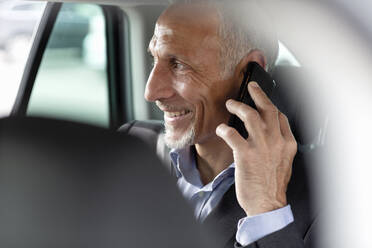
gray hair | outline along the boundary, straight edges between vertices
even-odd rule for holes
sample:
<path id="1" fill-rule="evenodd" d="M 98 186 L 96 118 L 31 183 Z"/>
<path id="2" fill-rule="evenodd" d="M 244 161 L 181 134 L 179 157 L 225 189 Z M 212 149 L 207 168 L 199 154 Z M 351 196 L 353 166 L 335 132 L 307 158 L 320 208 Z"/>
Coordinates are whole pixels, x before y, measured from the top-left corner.
<path id="1" fill-rule="evenodd" d="M 258 50 L 262 51 L 266 58 L 267 62 L 266 71 L 271 72 L 274 66 L 278 53 L 278 41 L 270 20 L 265 14 L 264 10 L 260 8 L 259 4 L 253 0 L 247 0 L 243 1 L 235 0 L 231 1 L 221 0 L 170 0 L 172 4 L 181 3 L 204 3 L 209 4 L 216 8 L 220 21 L 220 25 L 218 30 L 221 41 L 221 64 L 223 69 L 221 73 L 221 77 L 230 77 L 234 72 L 235 68 L 244 56 L 254 50 Z"/>

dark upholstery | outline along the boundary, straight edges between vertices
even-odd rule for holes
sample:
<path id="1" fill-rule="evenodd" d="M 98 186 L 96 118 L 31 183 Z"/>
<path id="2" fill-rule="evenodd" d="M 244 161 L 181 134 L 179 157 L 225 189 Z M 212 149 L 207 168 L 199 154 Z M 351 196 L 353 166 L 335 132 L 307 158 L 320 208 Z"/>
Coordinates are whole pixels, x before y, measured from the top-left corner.
<path id="1" fill-rule="evenodd" d="M 0 119 L 0 247 L 28 248 L 73 247 L 105 248 L 142 247 L 201 247 L 199 230 L 193 221 L 192 212 L 179 194 L 173 180 L 164 169 L 162 169 L 156 156 L 138 139 L 127 135 L 121 136 L 103 129 L 67 122 L 33 118 Z"/>

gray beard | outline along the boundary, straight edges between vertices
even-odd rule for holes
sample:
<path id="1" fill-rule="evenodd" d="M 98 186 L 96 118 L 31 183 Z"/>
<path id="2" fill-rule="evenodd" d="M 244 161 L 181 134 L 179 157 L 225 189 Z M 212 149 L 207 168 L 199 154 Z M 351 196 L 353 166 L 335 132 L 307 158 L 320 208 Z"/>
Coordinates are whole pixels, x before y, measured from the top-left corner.
<path id="1" fill-rule="evenodd" d="M 174 149 L 182 149 L 188 146 L 190 146 L 194 144 L 195 136 L 195 127 L 194 122 L 192 125 L 181 138 L 177 139 L 172 138 L 173 127 L 166 124 L 165 125 L 165 134 L 164 139 L 165 143 L 169 148 Z"/>

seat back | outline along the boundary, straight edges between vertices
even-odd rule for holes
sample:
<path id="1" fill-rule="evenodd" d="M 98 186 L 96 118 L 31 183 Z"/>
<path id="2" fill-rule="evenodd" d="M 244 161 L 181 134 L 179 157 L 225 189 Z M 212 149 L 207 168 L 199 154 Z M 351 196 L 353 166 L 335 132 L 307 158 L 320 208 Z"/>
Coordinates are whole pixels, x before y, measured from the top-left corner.
<path id="1" fill-rule="evenodd" d="M 0 247 L 34 248 L 61 247 L 88 247 L 92 248 L 143 247 L 205 247 L 197 226 L 194 222 L 192 212 L 175 186 L 174 181 L 161 166 L 155 154 L 142 142 L 136 138 L 94 127 L 67 122 L 34 118 L 0 119 Z"/>

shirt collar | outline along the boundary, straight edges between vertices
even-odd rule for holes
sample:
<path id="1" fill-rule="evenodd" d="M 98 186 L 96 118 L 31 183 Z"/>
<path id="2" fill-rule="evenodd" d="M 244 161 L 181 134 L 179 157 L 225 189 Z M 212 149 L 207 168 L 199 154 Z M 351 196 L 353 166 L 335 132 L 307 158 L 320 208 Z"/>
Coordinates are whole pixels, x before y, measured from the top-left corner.
<path id="1" fill-rule="evenodd" d="M 176 172 L 176 176 L 178 179 L 182 177 L 187 181 L 192 184 L 200 188 L 206 188 L 206 190 L 212 190 L 216 188 L 223 180 L 230 177 L 234 177 L 235 163 L 233 163 L 227 168 L 221 172 L 214 178 L 212 182 L 204 186 L 200 179 L 200 175 L 197 169 L 196 164 L 194 152 L 194 146 L 189 146 L 182 149 L 173 149 L 170 151 L 170 155 L 172 162 L 172 164 Z"/>
<path id="2" fill-rule="evenodd" d="M 170 153 L 174 168 L 175 168 L 177 178 L 184 177 L 184 179 L 193 185 L 198 187 L 202 187 L 203 185 L 200 179 L 200 176 L 196 166 L 196 163 L 193 150 L 194 150 L 194 146 L 189 146 L 189 147 L 182 149 L 176 149 L 171 151 Z"/>

